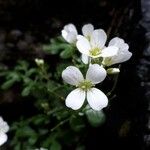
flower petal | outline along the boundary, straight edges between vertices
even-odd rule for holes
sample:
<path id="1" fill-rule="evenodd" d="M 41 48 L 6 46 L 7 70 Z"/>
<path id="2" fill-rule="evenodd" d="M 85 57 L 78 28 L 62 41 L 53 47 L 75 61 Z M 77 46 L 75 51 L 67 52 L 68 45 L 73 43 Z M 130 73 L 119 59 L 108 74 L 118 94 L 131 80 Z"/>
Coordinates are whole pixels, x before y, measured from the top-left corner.
<path id="1" fill-rule="evenodd" d="M 77 36 L 77 40 L 79 40 L 81 37 L 81 39 L 84 38 L 86 38 L 82 35 L 78 34 Z"/>
<path id="2" fill-rule="evenodd" d="M 109 42 L 109 46 L 115 46 L 119 48 L 119 52 L 121 50 L 128 50 L 129 49 L 129 45 L 126 43 L 125 43 L 123 39 L 116 37 L 114 38 Z"/>
<path id="3" fill-rule="evenodd" d="M 84 54 L 82 54 L 81 57 L 81 59 L 84 64 L 88 64 L 89 62 L 89 58 L 90 60 L 89 56 L 88 56 Z"/>
<path id="4" fill-rule="evenodd" d="M 79 83 L 80 82 L 84 80 L 83 76 L 79 69 L 77 67 L 73 66 L 70 66 L 66 68 L 62 73 L 62 77 L 65 82 L 72 85 L 78 85 Z"/>
<path id="5" fill-rule="evenodd" d="M 87 24 L 82 27 L 82 31 L 83 35 L 87 38 L 89 38 L 94 30 L 94 28 L 92 24 Z"/>
<path id="6" fill-rule="evenodd" d="M 121 63 L 126 61 L 130 59 L 132 55 L 132 53 L 128 51 L 123 51 L 119 52 L 119 54 L 117 56 L 113 56 L 111 59 L 111 65 L 114 64 Z"/>
<path id="7" fill-rule="evenodd" d="M 6 123 L 8 122 L 3 121 L 5 122 L 0 123 L 0 132 L 3 132 L 4 133 L 8 132 L 9 128 L 8 124 Z"/>
<path id="8" fill-rule="evenodd" d="M 109 46 L 115 46 L 119 47 L 123 42 L 124 44 L 124 40 L 118 37 L 113 38 L 109 43 Z"/>
<path id="9" fill-rule="evenodd" d="M 110 46 L 108 47 L 103 49 L 101 55 L 101 57 L 110 57 L 116 55 L 117 55 L 118 49 L 116 46 Z"/>
<path id="10" fill-rule="evenodd" d="M 120 62 L 124 62 L 130 59 L 132 55 L 132 53 L 128 51 L 124 52 L 124 54 L 122 58 L 119 62 L 122 63 Z"/>
<path id="11" fill-rule="evenodd" d="M 107 97 L 103 92 L 96 88 L 93 88 L 87 92 L 87 100 L 89 104 L 92 109 L 98 111 L 102 109 L 108 105 L 108 98 Z"/>
<path id="12" fill-rule="evenodd" d="M 94 65 L 90 65 L 88 70 L 86 74 L 86 79 L 91 81 L 93 84 L 97 84 L 101 82 L 106 78 L 106 74 L 107 74 L 105 69 L 99 65 L 97 64 L 92 64 Z"/>
<path id="13" fill-rule="evenodd" d="M 0 146 L 4 144 L 7 140 L 8 138 L 6 134 L 4 133 L 0 133 Z"/>
<path id="14" fill-rule="evenodd" d="M 77 41 L 76 45 L 78 49 L 82 54 L 89 55 L 89 52 L 91 48 L 89 41 L 84 37 L 80 35 L 81 36 L 77 37 Z"/>
<path id="15" fill-rule="evenodd" d="M 104 58 L 103 62 L 102 63 L 107 66 L 111 66 L 111 65 L 124 62 L 130 59 L 132 55 L 132 53 L 128 51 L 128 45 L 125 45 L 125 42 L 124 45 L 124 46 L 118 50 L 118 51 L 117 55 L 110 57 Z"/>
<path id="16" fill-rule="evenodd" d="M 116 55 L 109 57 L 105 58 L 102 63 L 107 66 L 108 66 L 119 63 L 126 61 L 131 58 L 132 54 L 132 53 L 128 51 L 129 47 L 130 46 L 126 43 L 125 43 L 123 39 L 116 37 L 112 39 L 109 43 L 109 45 L 111 45 L 117 47 L 118 47 L 118 51 Z"/>
<path id="17" fill-rule="evenodd" d="M 9 128 L 8 124 L 6 124 L 8 123 L 4 121 L 2 117 L 0 117 L 0 133 L 3 132 L 4 133 L 8 132 Z"/>
<path id="18" fill-rule="evenodd" d="M 70 23 L 71 24 L 68 24 L 64 26 L 64 30 L 68 32 L 75 32 L 73 33 L 77 34 L 77 30 L 75 26 L 76 25 L 74 25 Z"/>
<path id="19" fill-rule="evenodd" d="M 94 30 L 91 36 L 91 38 L 90 42 L 93 48 L 97 47 L 102 49 L 104 46 L 106 42 L 107 38 L 107 36 L 104 30 L 100 29 L 96 29 L 98 30 Z"/>
<path id="20" fill-rule="evenodd" d="M 62 30 L 62 35 L 65 40 L 69 43 L 75 43 L 76 41 L 76 39 L 77 35 L 73 32 L 67 32 L 64 30 Z"/>
<path id="21" fill-rule="evenodd" d="M 126 43 L 122 43 L 122 45 L 121 43 L 119 47 L 118 45 L 119 51 L 126 51 L 124 50 L 128 51 L 129 47 L 130 46 Z"/>
<path id="22" fill-rule="evenodd" d="M 74 109 L 72 110 L 76 110 L 80 108 L 81 108 L 85 100 L 85 94 L 86 96 L 85 91 L 82 90 L 78 88 L 74 90 L 67 96 L 67 97 L 65 102 L 67 107 Z"/>
<path id="23" fill-rule="evenodd" d="M 66 25 L 62 31 L 62 35 L 65 40 L 69 43 L 75 43 L 76 42 L 77 32 L 76 28 L 73 24 L 69 24 L 67 25 Z"/>
<path id="24" fill-rule="evenodd" d="M 66 30 L 62 30 L 61 32 L 62 36 L 66 41 L 68 33 Z"/>
<path id="25" fill-rule="evenodd" d="M 0 117 L 0 124 L 4 122 L 4 121 L 2 117 Z"/>

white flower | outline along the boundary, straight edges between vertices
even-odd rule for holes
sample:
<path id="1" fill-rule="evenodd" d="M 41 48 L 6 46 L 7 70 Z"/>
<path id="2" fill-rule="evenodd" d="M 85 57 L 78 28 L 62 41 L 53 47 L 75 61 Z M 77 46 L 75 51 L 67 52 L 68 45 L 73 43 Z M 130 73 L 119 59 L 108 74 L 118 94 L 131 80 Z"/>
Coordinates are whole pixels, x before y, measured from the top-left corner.
<path id="1" fill-rule="evenodd" d="M 0 146 L 4 144 L 7 140 L 7 136 L 6 133 L 8 132 L 9 128 L 8 124 L 6 124 L 8 123 L 4 121 L 2 117 L 0 117 Z"/>
<path id="2" fill-rule="evenodd" d="M 77 30 L 75 26 L 76 25 L 70 24 L 66 24 L 68 25 L 65 25 L 63 30 L 62 31 L 62 36 L 68 43 L 72 44 L 76 44 L 77 38 L 77 34 L 79 37 Z M 90 39 L 91 35 L 94 30 L 94 28 L 92 24 L 85 24 L 82 28 L 82 34 L 88 39 Z M 82 54 L 81 56 L 81 60 L 86 64 L 88 64 L 88 59 L 89 59 L 87 55 Z"/>
<path id="3" fill-rule="evenodd" d="M 77 30 L 76 27 L 72 24 L 68 24 L 66 25 L 65 25 L 62 31 L 62 36 L 67 42 L 72 44 L 76 43 L 76 39 L 78 32 L 77 34 Z"/>
<path id="4" fill-rule="evenodd" d="M 109 46 L 114 46 L 118 47 L 118 51 L 116 55 L 111 57 L 105 58 L 102 63 L 107 66 L 108 66 L 119 63 L 126 61 L 130 59 L 132 55 L 132 53 L 128 51 L 129 47 L 127 43 L 125 43 L 123 39 L 117 37 L 113 38 L 109 43 Z"/>
<path id="5" fill-rule="evenodd" d="M 77 41 L 76 45 L 78 49 L 81 53 L 91 57 L 93 58 L 104 57 L 110 57 L 116 55 L 116 54 L 118 50 L 119 49 L 115 46 L 113 46 L 105 47 L 105 45 L 107 37 L 106 33 L 101 29 L 96 29 L 98 30 L 94 30 L 91 34 L 90 40 L 89 41 L 86 37 L 79 35 L 81 36 L 77 36 Z"/>
<path id="6" fill-rule="evenodd" d="M 79 69 L 73 66 L 70 66 L 65 69 L 62 73 L 62 77 L 65 82 L 72 85 L 76 86 L 77 88 L 70 93 L 67 97 L 65 102 L 67 107 L 71 108 L 74 110 L 81 108 L 85 100 L 86 97 L 90 107 L 94 110 L 100 110 L 105 107 L 106 107 L 108 103 L 108 99 L 106 95 L 100 90 L 96 88 L 94 88 L 94 85 L 99 83 L 103 81 L 105 79 L 106 75 L 106 71 L 104 68 L 97 64 L 90 65 L 87 71 L 85 80 Z"/>

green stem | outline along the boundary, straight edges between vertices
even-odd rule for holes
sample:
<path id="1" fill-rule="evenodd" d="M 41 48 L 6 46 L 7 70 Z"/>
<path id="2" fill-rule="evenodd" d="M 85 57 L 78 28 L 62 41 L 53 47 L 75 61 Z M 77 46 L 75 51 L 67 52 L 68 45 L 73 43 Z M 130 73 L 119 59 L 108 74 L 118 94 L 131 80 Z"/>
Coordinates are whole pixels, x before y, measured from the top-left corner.
<path id="1" fill-rule="evenodd" d="M 57 112 L 59 112 L 65 109 L 61 107 L 62 108 L 57 108 L 46 113 L 49 115 L 49 116 Z"/>
<path id="2" fill-rule="evenodd" d="M 47 80 L 48 81 L 49 80 L 49 76 L 48 75 L 46 69 L 44 65 L 43 65 L 40 67 L 41 71 L 41 72 L 43 76 L 43 78 Z"/>
<path id="3" fill-rule="evenodd" d="M 55 92 L 50 90 L 49 88 L 48 91 L 48 92 L 52 93 L 52 94 L 62 100 L 65 100 L 65 98 L 59 95 Z"/>
<path id="4" fill-rule="evenodd" d="M 57 129 L 57 128 L 61 126 L 70 120 L 68 119 L 70 118 L 68 118 L 64 120 L 59 123 L 51 129 L 51 133 L 52 132 Z"/>
<path id="5" fill-rule="evenodd" d="M 105 95 L 109 96 L 113 93 L 116 87 L 118 82 L 119 74 L 117 74 L 115 78 L 115 79 L 112 89 Z M 120 64 L 118 68 L 119 68 L 120 70 L 121 66 Z"/>

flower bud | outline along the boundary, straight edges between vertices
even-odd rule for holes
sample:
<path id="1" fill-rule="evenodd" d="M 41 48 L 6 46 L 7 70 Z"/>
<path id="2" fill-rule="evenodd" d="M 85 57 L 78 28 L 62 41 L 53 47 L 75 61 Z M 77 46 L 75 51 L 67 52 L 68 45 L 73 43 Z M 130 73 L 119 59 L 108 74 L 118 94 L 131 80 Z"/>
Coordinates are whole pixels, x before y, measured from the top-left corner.
<path id="1" fill-rule="evenodd" d="M 119 68 L 109 68 L 108 70 L 107 68 L 107 73 L 110 74 L 118 74 L 120 72 Z"/>
<path id="2" fill-rule="evenodd" d="M 38 66 L 40 66 L 44 64 L 44 60 L 42 59 L 40 59 L 36 58 L 35 61 Z"/>

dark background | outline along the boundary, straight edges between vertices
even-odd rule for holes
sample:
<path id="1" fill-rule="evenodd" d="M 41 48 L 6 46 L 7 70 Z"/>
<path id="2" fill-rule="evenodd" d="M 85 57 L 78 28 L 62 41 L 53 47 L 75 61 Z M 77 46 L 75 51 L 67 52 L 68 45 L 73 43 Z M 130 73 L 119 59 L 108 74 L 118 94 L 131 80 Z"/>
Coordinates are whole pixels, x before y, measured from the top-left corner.
<path id="1" fill-rule="evenodd" d="M 41 57 L 47 60 L 47 56 L 42 51 L 42 43 L 49 43 L 49 38 L 59 35 L 61 30 L 66 23 L 74 23 L 79 30 L 84 23 L 92 23 L 97 28 L 102 28 L 108 33 L 109 39 L 115 36 L 119 36 L 125 39 L 125 40 L 130 46 L 130 50 L 133 54 L 132 59 L 122 65 L 118 85 L 116 91 L 117 97 L 112 101 L 108 111 L 106 124 L 101 128 L 90 131 L 85 143 L 89 150 L 109 149 L 130 150 L 130 149 L 143 150 L 147 149 L 150 145 L 150 126 L 148 121 L 149 115 L 150 83 L 150 36 L 149 32 L 150 28 L 150 4 L 149 0 L 73 0 L 75 1 L 57 0 L 0 0 L 0 64 L 5 65 L 9 67 L 13 67 L 18 59 L 24 59 L 29 61 L 36 57 Z M 20 102 L 17 99 L 16 89 L 0 92 L 0 114 L 5 117 L 8 122 L 12 122 L 20 117 L 20 115 L 31 116 L 35 112 L 28 101 Z M 26 111 L 26 107 L 32 111 Z M 49 62 L 53 61 L 51 58 Z"/>

